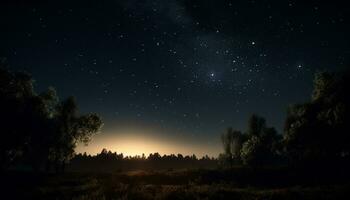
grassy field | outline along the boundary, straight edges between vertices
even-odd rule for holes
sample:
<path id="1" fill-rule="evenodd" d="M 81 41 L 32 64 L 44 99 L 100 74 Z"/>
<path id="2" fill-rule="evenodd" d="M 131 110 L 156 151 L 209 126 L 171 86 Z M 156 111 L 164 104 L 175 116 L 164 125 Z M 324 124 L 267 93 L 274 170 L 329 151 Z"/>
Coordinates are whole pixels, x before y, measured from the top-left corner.
<path id="1" fill-rule="evenodd" d="M 271 173 L 281 173 L 274 170 L 269 171 L 263 170 L 241 169 L 229 170 L 231 171 L 213 170 L 169 170 L 153 172 L 154 171 L 136 171 L 109 173 L 77 173 L 53 174 L 11 173 L 6 173 L 2 182 L 6 182 L 3 188 L 7 199 L 74 199 L 78 200 L 93 199 L 242 199 L 246 200 L 269 199 L 350 199 L 350 184 L 345 182 L 328 184 L 315 182 L 311 181 L 305 184 L 298 184 L 292 181 L 288 181 L 282 180 L 287 177 L 274 177 L 278 174 Z"/>

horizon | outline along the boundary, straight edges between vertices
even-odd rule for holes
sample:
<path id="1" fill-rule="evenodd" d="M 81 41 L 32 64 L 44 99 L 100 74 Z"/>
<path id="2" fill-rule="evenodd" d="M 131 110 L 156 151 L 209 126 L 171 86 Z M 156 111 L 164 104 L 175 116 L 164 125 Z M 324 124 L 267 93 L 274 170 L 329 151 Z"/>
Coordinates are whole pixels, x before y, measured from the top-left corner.
<path id="1" fill-rule="evenodd" d="M 110 133 L 108 134 L 99 134 L 95 135 L 91 142 L 87 146 L 83 144 L 78 145 L 76 149 L 76 153 L 83 153 L 85 152 L 89 154 L 94 155 L 98 154 L 104 148 L 113 152 L 122 153 L 126 155 L 132 156 L 145 154 L 147 157 L 150 153 L 154 153 L 158 152 L 162 155 L 168 155 L 173 154 L 177 155 L 179 153 L 183 155 L 190 155 L 194 154 L 201 157 L 207 155 L 211 157 L 216 157 L 222 152 L 222 148 L 220 140 L 220 134 L 218 134 L 217 141 L 211 143 L 203 144 L 203 142 L 196 141 L 198 143 L 189 142 L 184 139 L 179 139 L 172 136 L 163 136 L 155 131 L 150 130 L 148 131 L 143 130 L 143 131 L 123 129 L 117 134 Z M 118 130 L 114 130 L 114 131 L 118 132 Z"/>
<path id="2" fill-rule="evenodd" d="M 295 200 L 350 200 L 350 137 L 349 133 L 350 115 L 350 9 L 348 1 L 286 0 L 112 0 L 64 0 L 56 1 L 0 0 L 0 121 L 1 125 L 0 166 L 2 182 L 0 199 L 91 200 L 131 199 L 158 200 L 190 199 L 221 200 L 237 199 L 250 200 L 282 199 Z"/>
<path id="3" fill-rule="evenodd" d="M 4 16 L 0 21 L 6 31 L 0 33 L 3 42 L 0 48 L 0 57 L 5 57 L 12 71 L 27 71 L 35 78 L 34 89 L 41 92 L 52 86 L 57 90 L 58 97 L 64 99 L 72 95 L 76 98 L 81 113 L 97 113 L 104 122 L 104 127 L 92 140 L 87 147 L 80 145 L 76 150 L 96 153 L 101 148 L 105 147 L 130 154 L 155 151 L 167 153 L 202 154 L 216 155 L 222 151 L 220 136 L 229 127 L 246 132 L 247 120 L 253 113 L 265 118 L 268 127 L 274 127 L 282 135 L 288 106 L 292 104 L 307 102 L 310 98 L 314 73 L 321 70 L 338 71 L 349 66 L 349 56 L 347 16 L 347 9 L 340 5 L 319 2 L 315 4 L 299 0 L 291 2 L 229 1 L 216 2 L 206 1 L 173 1 L 149 0 L 143 1 L 111 0 L 95 3 L 79 0 L 77 1 L 43 2 L 5 2 L 0 10 Z"/>

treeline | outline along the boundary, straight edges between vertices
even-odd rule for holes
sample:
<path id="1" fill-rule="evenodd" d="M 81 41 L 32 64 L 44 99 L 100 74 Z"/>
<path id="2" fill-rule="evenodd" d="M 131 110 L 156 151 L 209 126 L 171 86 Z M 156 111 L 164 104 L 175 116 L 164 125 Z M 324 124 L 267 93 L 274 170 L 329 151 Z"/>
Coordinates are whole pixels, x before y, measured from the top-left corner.
<path id="1" fill-rule="evenodd" d="M 297 167 L 310 167 L 314 169 L 321 168 L 336 168 L 349 166 L 350 159 L 349 108 L 349 95 L 350 75 L 349 71 L 337 72 L 339 73 L 322 72 L 315 74 L 314 87 L 310 101 L 302 104 L 291 105 L 288 109 L 283 134 L 277 134 L 276 130 L 272 127 L 267 126 L 265 119 L 256 115 L 251 116 L 248 122 L 248 130 L 244 132 L 230 128 L 222 135 L 222 142 L 224 149 L 224 153 L 219 156 L 220 163 L 229 167 L 235 164 L 241 164 L 250 166 L 285 165 Z"/>
<path id="2" fill-rule="evenodd" d="M 7 169 L 16 166 L 29 167 L 35 170 L 45 169 L 50 170 L 53 166 L 56 171 L 64 170 L 65 165 L 74 155 L 74 150 L 78 142 L 88 142 L 93 134 L 97 132 L 103 124 L 100 118 L 97 114 L 89 114 L 83 115 L 79 114 L 77 104 L 73 96 L 60 101 L 54 89 L 50 88 L 40 94 L 36 92 L 33 85 L 34 81 L 32 77 L 28 73 L 20 72 L 11 72 L 4 62 L 0 62 L 0 120 L 1 124 L 0 157 L 0 163 L 1 169 Z"/>
<path id="3" fill-rule="evenodd" d="M 79 142 L 88 143 L 90 139 L 101 127 L 103 123 L 97 114 L 80 115 L 78 111 L 78 106 L 73 96 L 61 101 L 53 88 L 48 88 L 45 92 L 38 93 L 34 90 L 33 79 L 29 74 L 22 72 L 12 72 L 1 60 L 0 65 L 0 118 L 1 126 L 0 163 L 1 169 L 8 169 L 14 166 L 29 166 L 35 170 L 43 169 L 60 171 L 64 169 L 66 163 L 73 159 L 71 167 L 85 167 L 97 169 L 102 166 L 111 166 L 116 169 L 135 167 L 153 168 L 201 168 L 219 166 L 231 167 L 235 165 L 260 166 L 283 165 L 301 167 L 310 166 L 314 168 L 342 166 L 350 166 L 349 101 L 350 103 L 348 88 L 350 80 L 349 70 L 335 73 L 326 72 L 316 73 L 314 81 L 314 88 L 309 102 L 292 105 L 288 108 L 283 134 L 278 134 L 274 128 L 269 126 L 264 118 L 254 114 L 249 118 L 246 132 L 230 128 L 221 136 L 224 152 L 216 159 L 205 157 L 199 159 L 195 156 L 169 155 L 161 156 L 158 152 L 147 156 L 125 157 L 121 154 L 113 153 L 106 150 L 95 156 L 81 154 L 75 155 L 75 147 Z"/>
<path id="4" fill-rule="evenodd" d="M 218 163 L 217 159 L 212 157 L 206 156 L 199 158 L 194 154 L 190 156 L 188 155 L 184 156 L 181 154 L 160 155 L 159 153 L 152 153 L 147 156 L 145 154 L 133 156 L 124 156 L 123 153 L 112 152 L 107 150 L 108 149 L 104 149 L 98 154 L 93 156 L 79 153 L 71 160 L 69 167 L 70 170 L 82 171 L 86 170 L 87 171 L 109 171 L 124 170 L 139 169 L 148 170 L 163 169 L 167 170 L 176 169 L 206 168 L 216 168 Z"/>

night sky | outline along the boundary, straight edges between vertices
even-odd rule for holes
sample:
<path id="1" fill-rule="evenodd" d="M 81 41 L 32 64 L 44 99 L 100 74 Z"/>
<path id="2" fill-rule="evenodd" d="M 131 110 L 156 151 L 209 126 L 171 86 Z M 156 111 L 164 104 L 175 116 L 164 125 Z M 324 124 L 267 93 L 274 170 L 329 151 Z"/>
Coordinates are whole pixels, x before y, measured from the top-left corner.
<path id="1" fill-rule="evenodd" d="M 313 74 L 320 70 L 338 70 L 349 66 L 350 45 L 349 6 L 343 1 L 329 1 L 325 4 L 320 1 L 284 0 L 275 1 L 259 0 L 230 1 L 226 0 L 118 0 L 92 1 L 84 0 L 60 1 L 24 1 L 0 1 L 0 57 L 6 57 L 12 70 L 25 70 L 33 74 L 37 91 L 41 91 L 50 86 L 56 87 L 61 99 L 74 94 L 83 113 L 95 112 L 100 114 L 105 124 L 102 130 L 87 147 L 79 145 L 78 152 L 86 151 L 93 154 L 100 151 L 103 147 L 129 155 L 154 152 L 191 154 L 216 156 L 221 150 L 220 143 L 220 134 L 229 126 L 245 131 L 248 117 L 254 113 L 265 117 L 269 126 L 274 126 L 281 134 L 288 104 L 305 102 L 311 95 Z"/>

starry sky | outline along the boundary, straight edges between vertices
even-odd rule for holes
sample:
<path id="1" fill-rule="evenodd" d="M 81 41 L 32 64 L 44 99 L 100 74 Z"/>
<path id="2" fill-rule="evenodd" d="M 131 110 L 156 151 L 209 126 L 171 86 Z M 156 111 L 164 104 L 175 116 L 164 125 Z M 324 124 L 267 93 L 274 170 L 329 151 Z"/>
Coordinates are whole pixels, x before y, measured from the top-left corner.
<path id="1" fill-rule="evenodd" d="M 294 103 L 303 102 L 310 98 L 313 74 L 320 70 L 339 70 L 349 66 L 350 45 L 349 7 L 345 1 L 333 1 L 271 0 L 140 0 L 108 0 L 94 1 L 90 0 L 60 1 L 44 1 L 6 0 L 0 2 L 0 57 L 5 57 L 13 70 L 25 70 L 31 73 L 36 81 L 35 86 L 39 92 L 50 86 L 54 86 L 62 99 L 71 95 L 76 97 L 82 113 L 95 112 L 100 114 L 105 124 L 101 131 L 88 146 L 79 145 L 78 152 L 98 153 L 103 147 L 129 155 L 154 152 L 192 154 L 217 156 L 221 150 L 220 135 L 228 126 L 245 131 L 248 117 L 254 113 L 264 116 L 269 124 L 282 133 L 287 106 Z"/>

